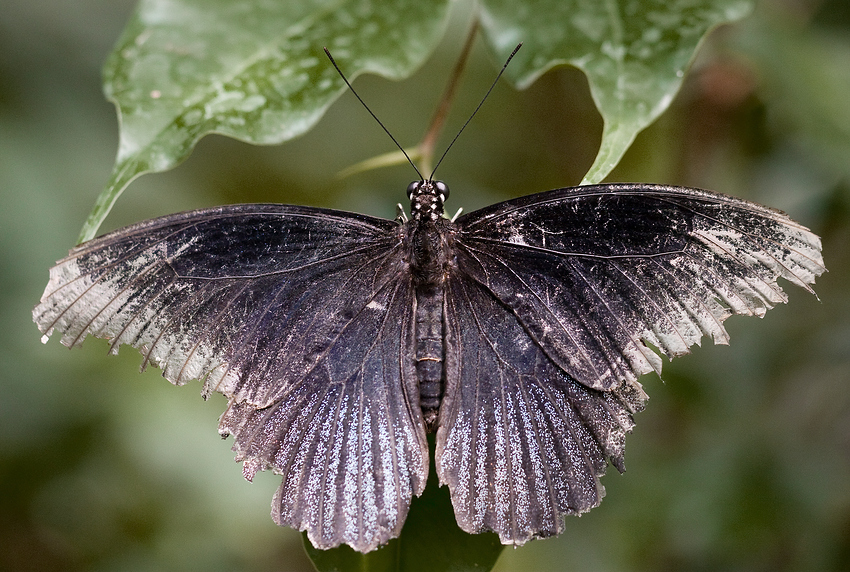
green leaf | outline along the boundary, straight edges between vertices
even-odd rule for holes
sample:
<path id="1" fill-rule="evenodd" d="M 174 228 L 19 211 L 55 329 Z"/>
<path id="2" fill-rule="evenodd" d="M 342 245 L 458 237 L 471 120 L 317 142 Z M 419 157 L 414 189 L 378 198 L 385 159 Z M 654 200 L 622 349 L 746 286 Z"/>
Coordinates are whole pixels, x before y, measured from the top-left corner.
<path id="1" fill-rule="evenodd" d="M 547 70 L 556 65 L 570 64 L 582 70 L 588 77 L 591 93 L 604 121 L 601 147 L 593 164 L 582 183 L 589 184 L 601 181 L 619 161 L 638 133 L 658 117 L 670 104 L 681 85 L 685 73 L 702 38 L 714 26 L 742 18 L 753 8 L 750 0 L 533 0 L 520 3 L 509 0 L 483 0 L 482 25 L 497 54 L 505 58 L 518 42 L 524 42 L 523 48 L 505 73 L 520 87 L 528 86 Z"/>
<path id="2" fill-rule="evenodd" d="M 328 46 L 351 78 L 368 71 L 397 79 L 407 77 L 427 58 L 441 38 L 447 24 L 449 0 L 292 0 L 268 3 L 219 0 L 142 0 L 105 67 L 105 91 L 118 108 L 121 122 L 120 144 L 113 173 L 81 232 L 80 241 L 92 238 L 120 194 L 139 174 L 167 170 L 186 158 L 200 137 L 213 131 L 258 144 L 281 143 L 310 129 L 345 87 L 325 58 L 321 47 Z M 489 44 L 502 59 L 522 40 L 524 47 L 507 72 L 518 87 L 526 87 L 552 66 L 569 63 L 586 72 L 593 97 L 605 121 L 599 154 L 583 182 L 598 182 L 614 167 L 639 132 L 665 110 L 673 98 L 701 39 L 711 27 L 743 17 L 752 7 L 752 0 L 575 0 L 568 2 L 561 0 L 481 0 L 481 19 Z"/>
<path id="3" fill-rule="evenodd" d="M 80 241 L 91 239 L 123 190 L 140 174 L 167 170 L 185 159 L 200 137 L 213 131 L 256 144 L 280 143 L 309 130 L 346 87 L 321 50 L 326 45 L 351 79 L 366 71 L 397 79 L 408 76 L 426 59 L 440 39 L 447 22 L 448 0 L 291 0 L 271 2 L 233 2 L 229 0 L 142 0 L 104 68 L 106 96 L 117 105 L 121 124 L 119 149 L 113 173 L 81 232 Z"/>
<path id="4" fill-rule="evenodd" d="M 485 572 L 492 569 L 504 547 L 495 533 L 472 535 L 465 533 L 458 527 L 447 487 L 439 487 L 435 471 L 431 470 L 426 488 L 421 497 L 414 497 L 409 514 L 399 538 L 392 540 L 385 546 L 367 554 L 361 554 L 346 546 L 328 550 L 315 549 L 304 534 L 303 538 L 305 549 L 319 572 Z M 429 440 L 431 455 L 431 466 L 433 466 L 434 437 L 431 433 Z"/>

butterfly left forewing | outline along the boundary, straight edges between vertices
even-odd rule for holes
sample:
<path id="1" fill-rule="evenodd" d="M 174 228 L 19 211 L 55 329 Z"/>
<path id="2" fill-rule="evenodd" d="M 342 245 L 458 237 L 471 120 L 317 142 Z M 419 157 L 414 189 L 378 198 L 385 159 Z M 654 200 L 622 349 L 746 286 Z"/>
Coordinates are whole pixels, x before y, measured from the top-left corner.
<path id="1" fill-rule="evenodd" d="M 206 378 L 207 392 L 214 390 L 261 406 L 269 403 L 287 380 L 305 374 L 339 329 L 369 301 L 382 284 L 402 272 L 399 252 L 401 241 L 394 222 L 357 215 L 282 205 L 237 205 L 168 216 L 134 225 L 80 245 L 51 270 L 51 278 L 40 303 L 34 310 L 34 319 L 44 333 L 61 332 L 64 345 L 75 346 L 90 334 L 110 340 L 114 352 L 124 343 L 138 348 L 147 362 L 161 367 L 165 377 L 177 385 L 196 378 Z"/>

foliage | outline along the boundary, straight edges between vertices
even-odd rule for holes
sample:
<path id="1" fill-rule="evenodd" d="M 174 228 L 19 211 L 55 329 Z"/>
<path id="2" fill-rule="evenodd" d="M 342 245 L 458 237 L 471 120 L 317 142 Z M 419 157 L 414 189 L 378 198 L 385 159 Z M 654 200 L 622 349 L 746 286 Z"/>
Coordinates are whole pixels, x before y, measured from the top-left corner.
<path id="1" fill-rule="evenodd" d="M 671 108 L 639 135 L 610 178 L 703 186 L 781 208 L 822 236 L 830 273 L 817 282 L 818 303 L 801 292 L 762 321 L 730 320 L 731 347 L 707 347 L 665 366 L 665 383 L 643 379 L 652 398 L 628 441 L 627 474 L 605 476 L 607 495 L 601 507 L 568 522 L 564 535 L 503 552 L 494 570 L 847 570 L 850 566 L 849 428 L 850 424 L 850 272 L 850 189 L 848 173 L 850 14 L 845 0 L 764 0 L 750 18 L 709 35 Z M 52 571 L 125 570 L 251 571 L 311 570 L 298 534 L 275 526 L 267 515 L 278 478 L 264 473 L 247 485 L 214 428 L 224 403 L 202 403 L 195 384 L 175 389 L 152 370 L 139 377 L 137 356 L 129 352 L 106 359 L 107 346 L 93 341 L 71 355 L 56 343 L 43 346 L 29 316 L 47 280 L 46 269 L 68 250 L 109 170 L 116 137 L 114 114 L 97 89 L 99 69 L 132 10 L 131 0 L 91 0 L 67 12 L 47 3 L 10 3 L 0 16 L 0 169 L 4 206 L 0 214 L 0 434 L 0 569 Z M 335 207 L 391 217 L 408 181 L 409 170 L 377 171 L 337 182 L 334 171 L 388 148 L 387 140 L 352 97 L 342 97 L 310 131 L 280 147 L 252 147 L 224 137 L 205 137 L 186 163 L 170 172 L 137 180 L 108 218 L 111 227 L 178 210 L 239 201 L 272 201 Z M 452 189 L 452 207 L 471 209 L 503 199 L 579 181 L 592 161 L 602 127 L 583 75 L 566 67 L 547 72 L 520 94 L 499 86 L 441 168 Z M 441 44 L 409 82 L 390 82 L 366 73 L 354 85 L 402 142 L 415 140 L 432 110 L 467 27 L 455 2 L 436 38 L 428 37 L 421 17 L 399 37 Z M 494 50 L 486 41 L 474 49 L 453 116 L 461 122 L 492 80 L 505 52 Z"/>
<path id="2" fill-rule="evenodd" d="M 448 0 L 361 1 L 295 0 L 284 2 L 230 2 L 226 0 L 142 0 L 105 67 L 106 95 L 117 104 L 121 120 L 120 145 L 112 175 L 82 231 L 80 241 L 92 238 L 123 189 L 141 173 L 167 170 L 185 159 L 202 135 L 216 132 L 257 144 L 281 143 L 310 129 L 345 88 L 343 82 L 325 59 L 321 48 L 328 47 L 350 79 L 369 71 L 397 80 L 408 76 L 431 54 L 442 35 L 451 13 Z M 569 62 L 587 74 L 592 94 L 605 122 L 600 151 L 584 182 L 598 182 L 614 167 L 639 132 L 667 108 L 681 84 L 686 69 L 705 33 L 716 25 L 743 17 L 751 8 L 751 0 L 682 0 L 670 1 L 619 0 L 615 2 L 532 0 L 520 3 L 507 0 L 482 0 L 480 18 L 486 39 L 497 58 L 504 59 L 520 41 L 525 46 L 507 72 L 517 86 L 526 87 L 552 66 Z"/>

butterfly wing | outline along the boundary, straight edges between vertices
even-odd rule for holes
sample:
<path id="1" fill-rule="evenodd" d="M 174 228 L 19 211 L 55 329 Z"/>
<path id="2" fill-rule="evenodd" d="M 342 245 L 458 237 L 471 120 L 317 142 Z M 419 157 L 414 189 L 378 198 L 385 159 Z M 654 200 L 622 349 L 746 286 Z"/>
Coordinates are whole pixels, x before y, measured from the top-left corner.
<path id="1" fill-rule="evenodd" d="M 271 505 L 274 521 L 306 532 L 316 548 L 331 548 L 345 542 L 361 552 L 368 552 L 400 534 L 413 493 L 422 494 L 427 476 L 428 453 L 415 384 L 415 370 L 402 368 L 411 366 L 412 285 L 408 283 L 390 283 L 375 295 L 364 314 L 345 328 L 321 364 L 272 405 L 260 409 L 246 402 L 232 402 L 219 423 L 222 434 L 234 434 L 237 460 L 246 460 L 245 477 L 251 479 L 256 469 L 270 466 L 284 477 Z"/>
<path id="2" fill-rule="evenodd" d="M 561 370 L 530 337 L 514 314 L 480 284 L 457 274 L 450 276 L 446 291 L 446 388 L 437 435 L 436 464 L 441 483 L 449 486 L 459 527 L 470 533 L 495 530 L 503 543 L 521 545 L 529 539 L 559 534 L 564 526 L 563 515 L 584 512 L 598 505 L 605 491 L 598 480 L 610 459 L 622 471 L 625 435 L 633 425 L 631 413 L 641 408 L 645 395 L 636 387 L 626 385 L 609 392 L 594 390 L 579 383 Z"/>
<path id="3" fill-rule="evenodd" d="M 788 298 L 776 281 L 780 276 L 811 291 L 810 285 L 824 270 L 819 238 L 781 212 L 742 200 L 696 189 L 651 185 L 611 184 L 556 190 L 494 205 L 458 219 L 457 264 L 468 277 L 486 287 L 501 302 L 512 309 L 529 334 L 556 364 L 578 381 L 591 388 L 609 390 L 653 370 L 660 372 L 661 361 L 649 344 L 668 357 L 683 355 L 705 335 L 722 344 L 729 339 L 722 322 L 732 314 L 759 315 Z"/>
<path id="4" fill-rule="evenodd" d="M 494 529 L 504 543 L 521 544 L 531 538 L 559 533 L 563 515 L 583 512 L 599 504 L 603 491 L 598 482 L 608 459 L 622 471 L 624 435 L 632 426 L 631 415 L 646 399 L 637 378 L 662 364 L 650 345 L 670 357 L 683 354 L 705 334 L 722 343 L 728 338 L 722 323 L 730 314 L 760 315 L 786 297 L 776 281 L 779 276 L 807 288 L 824 270 L 818 237 L 783 214 L 751 203 L 699 190 L 647 185 L 601 185 L 551 191 L 495 205 L 458 218 L 453 251 L 455 259 L 446 291 L 446 395 L 440 412 L 436 462 L 441 482 L 449 485 L 459 525 L 470 533 Z"/>
<path id="5" fill-rule="evenodd" d="M 76 346 L 89 334 L 109 339 L 115 352 L 122 343 L 136 347 L 176 385 L 198 377 L 205 379 L 205 393 L 216 390 L 230 397 L 230 406 L 221 419 L 220 432 L 235 435 L 235 448 L 249 478 L 258 469 L 271 468 L 285 476 L 272 509 L 277 522 L 307 531 L 316 546 L 329 547 L 345 543 L 365 552 L 399 533 L 413 493 L 421 494 L 427 478 L 428 453 L 415 384 L 415 372 L 406 370 L 401 356 L 410 354 L 412 279 L 401 254 L 403 235 L 395 222 L 353 214 L 281 205 L 240 205 L 179 214 L 141 223 L 80 245 L 51 270 L 51 279 L 33 317 L 46 337 L 58 330 L 65 345 Z"/>

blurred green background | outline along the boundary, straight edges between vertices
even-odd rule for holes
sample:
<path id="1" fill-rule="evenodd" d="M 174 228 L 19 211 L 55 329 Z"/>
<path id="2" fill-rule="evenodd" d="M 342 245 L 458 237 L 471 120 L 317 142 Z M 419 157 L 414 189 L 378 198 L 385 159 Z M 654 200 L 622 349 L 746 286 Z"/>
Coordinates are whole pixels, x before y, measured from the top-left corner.
<path id="1" fill-rule="evenodd" d="M 628 473 L 604 477 L 608 495 L 599 509 L 568 521 L 564 535 L 504 552 L 496 570 L 850 570 L 850 63 L 850 4 L 845 0 L 767 0 L 745 22 L 712 33 L 672 108 L 642 135 L 609 180 L 634 180 L 706 187 L 783 209 L 822 236 L 828 273 L 816 285 L 820 301 L 789 284 L 790 304 L 770 311 L 764 320 L 730 318 L 731 347 L 706 346 L 665 366 L 664 384 L 652 375 L 642 379 L 651 399 L 628 440 Z M 298 534 L 272 524 L 268 505 L 279 478 L 264 473 L 248 484 L 215 430 L 225 400 L 219 395 L 204 403 L 197 383 L 175 389 L 154 370 L 138 375 L 139 354 L 126 348 L 119 357 L 106 357 L 107 343 L 94 339 L 70 353 L 55 340 L 44 346 L 30 316 L 53 262 L 67 252 L 109 173 L 117 144 L 116 114 L 100 91 L 100 67 L 134 7 L 131 0 L 5 1 L 0 12 L 0 469 L 0 570 L 176 570 L 233 571 L 311 570 Z M 144 176 L 127 189 L 103 231 L 157 215 L 226 203 L 267 201 L 326 206 L 390 217 L 414 173 L 404 166 L 337 180 L 334 172 L 393 147 L 351 95 L 345 95 L 310 134 L 278 147 L 255 147 L 216 136 L 204 138 L 188 161 L 170 173 Z M 438 172 L 454 191 L 447 210 L 472 209 L 503 199 L 577 183 L 593 160 L 602 128 L 582 74 L 567 68 L 548 73 L 524 93 L 501 83 Z M 459 24 L 420 72 L 399 84 L 371 76 L 357 79 L 356 88 L 400 141 L 410 146 L 422 135 L 465 35 Z M 479 43 L 474 51 L 446 132 L 455 132 L 493 79 L 497 65 Z"/>

